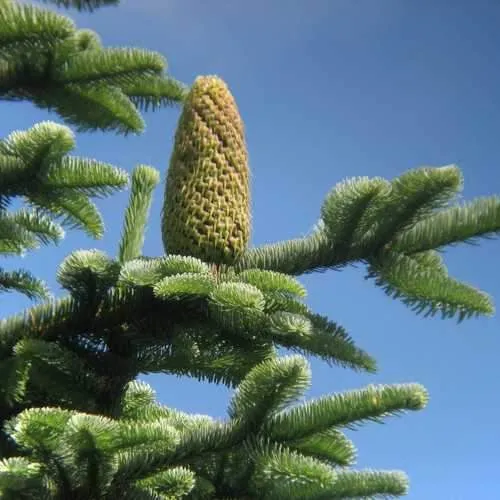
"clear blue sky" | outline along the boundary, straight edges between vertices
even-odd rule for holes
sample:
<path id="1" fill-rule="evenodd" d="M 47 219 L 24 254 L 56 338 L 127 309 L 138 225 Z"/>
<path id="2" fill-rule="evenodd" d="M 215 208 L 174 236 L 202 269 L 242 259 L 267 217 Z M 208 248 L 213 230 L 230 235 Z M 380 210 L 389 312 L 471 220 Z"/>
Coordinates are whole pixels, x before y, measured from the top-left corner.
<path id="1" fill-rule="evenodd" d="M 79 25 L 97 30 L 108 45 L 136 45 L 158 50 L 168 58 L 173 75 L 189 83 L 198 74 L 218 74 L 228 82 L 237 99 L 246 124 L 252 171 L 254 245 L 304 234 L 317 219 L 322 198 L 337 181 L 356 175 L 393 177 L 415 166 L 458 163 L 465 173 L 465 198 L 500 193 L 500 85 L 499 50 L 500 2 L 493 0 L 273 0 L 234 1 L 226 0 L 126 0 L 122 7 L 76 17 Z M 359 450 L 359 466 L 407 470 L 411 479 L 410 500 L 492 500 L 500 498 L 500 393 L 498 389 L 500 341 L 497 318 L 474 320 L 462 324 L 418 318 L 363 279 L 362 269 L 307 277 L 310 306 L 344 325 L 360 345 L 377 357 L 381 371 L 375 376 L 359 375 L 314 361 L 312 396 L 355 388 L 371 383 L 421 382 L 430 390 L 431 400 L 425 411 L 386 421 L 387 425 L 367 425 L 353 435 Z M 98 158 L 131 170 L 136 163 L 148 163 L 166 172 L 178 111 L 167 110 L 147 115 L 148 129 L 143 136 L 124 139 L 107 134 L 78 135 L 78 154 Z M 109 231 L 100 243 L 71 232 L 61 247 L 40 250 L 21 262 L 58 289 L 53 278 L 58 262 L 73 249 L 94 247 L 116 252 L 126 194 L 101 203 Z M 454 274 L 479 286 L 500 300 L 499 259 L 500 241 L 448 251 L 447 261 Z M 223 388 L 158 376 L 150 377 L 162 402 L 191 411 L 223 416 L 229 395 Z M 28 104 L 1 105 L 0 136 L 32 125 L 42 119 L 58 117 L 36 111 Z M 159 217 L 163 190 L 157 189 L 145 250 L 150 255 L 162 254 Z M 0 302 L 1 316 L 27 305 L 15 294 Z M 21 264 L 16 258 L 8 266 Z"/>

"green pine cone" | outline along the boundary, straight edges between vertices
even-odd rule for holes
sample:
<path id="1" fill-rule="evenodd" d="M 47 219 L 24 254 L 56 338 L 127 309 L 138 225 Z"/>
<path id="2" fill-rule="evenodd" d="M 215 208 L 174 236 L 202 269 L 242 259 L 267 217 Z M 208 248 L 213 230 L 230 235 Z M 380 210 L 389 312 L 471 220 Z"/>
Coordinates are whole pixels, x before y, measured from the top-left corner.
<path id="1" fill-rule="evenodd" d="M 162 234 L 166 253 L 190 256 L 215 264 L 231 264 L 246 250 L 250 235 L 250 196 L 248 159 L 244 135 L 244 127 L 234 99 L 223 80 L 213 76 L 203 76 L 196 79 L 186 100 L 176 133 L 175 142 L 167 177 L 162 218 Z"/>

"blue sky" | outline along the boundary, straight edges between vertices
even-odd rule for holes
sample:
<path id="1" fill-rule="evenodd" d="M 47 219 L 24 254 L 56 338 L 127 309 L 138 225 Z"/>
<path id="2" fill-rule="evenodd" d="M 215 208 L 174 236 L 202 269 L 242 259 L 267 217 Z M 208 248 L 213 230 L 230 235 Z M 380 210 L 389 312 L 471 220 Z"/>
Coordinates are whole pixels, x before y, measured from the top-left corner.
<path id="1" fill-rule="evenodd" d="M 75 17 L 79 25 L 97 30 L 107 45 L 134 45 L 157 50 L 167 56 L 173 76 L 190 83 L 197 74 L 219 74 L 230 84 L 246 125 L 252 172 L 254 245 L 303 235 L 316 222 L 323 197 L 338 180 L 357 175 L 393 177 L 414 166 L 458 163 L 465 173 L 465 198 L 500 193 L 500 72 L 498 62 L 500 3 L 490 0 L 469 1 L 429 0 L 289 0 L 285 1 L 175 0 L 126 0 L 120 8 Z M 399 303 L 391 300 L 363 278 L 363 268 L 305 278 L 311 307 L 344 325 L 359 344 L 377 357 L 381 370 L 376 376 L 361 375 L 313 361 L 312 397 L 375 383 L 421 382 L 432 395 L 427 410 L 387 421 L 387 425 L 367 425 L 352 435 L 359 450 L 359 467 L 405 469 L 411 480 L 410 499 L 443 500 L 498 499 L 500 419 L 498 318 L 474 320 L 462 324 L 418 318 Z M 79 134 L 77 154 L 98 158 L 131 170 L 136 163 L 149 163 L 166 173 L 178 111 L 166 110 L 146 116 L 148 125 L 145 135 L 125 139 L 108 134 Z M 43 249 L 22 260 L 7 260 L 9 267 L 24 265 L 43 278 L 57 291 L 54 274 L 60 260 L 74 248 L 99 248 L 115 254 L 127 195 L 121 194 L 101 203 L 108 230 L 104 239 L 96 243 L 73 231 L 59 247 Z M 161 376 L 150 377 L 162 402 L 187 410 L 223 417 L 229 395 L 224 388 Z M 498 301 L 500 297 L 498 265 L 499 241 L 487 241 L 480 247 L 462 247 L 448 251 L 446 259 L 453 274 L 486 290 Z M 34 110 L 29 104 L 1 104 L 0 137 L 44 119 L 59 121 L 58 117 Z M 160 218 L 162 186 L 156 192 L 145 249 L 148 255 L 161 255 Z M 2 296 L 1 316 L 18 310 L 28 304 L 17 295 Z"/>

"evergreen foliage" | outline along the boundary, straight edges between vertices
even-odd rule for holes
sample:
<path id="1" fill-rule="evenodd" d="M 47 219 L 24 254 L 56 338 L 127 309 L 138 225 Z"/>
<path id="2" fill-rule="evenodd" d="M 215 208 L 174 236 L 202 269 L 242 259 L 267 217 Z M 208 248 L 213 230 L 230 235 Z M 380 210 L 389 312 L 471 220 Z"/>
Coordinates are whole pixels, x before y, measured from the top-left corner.
<path id="1" fill-rule="evenodd" d="M 0 464 L 0 491 L 8 498 L 29 498 L 30 493 L 37 493 L 39 498 L 159 498 L 282 498 L 286 495 L 294 499 L 349 498 L 356 496 L 368 497 L 374 494 L 398 495 L 407 491 L 406 477 L 400 472 L 355 472 L 345 469 L 355 461 L 354 446 L 341 431 L 352 423 L 378 419 L 383 416 L 421 409 L 427 402 L 426 391 L 418 385 L 372 386 L 360 391 L 333 396 L 296 405 L 310 381 L 310 371 L 307 363 L 300 355 L 264 361 L 248 372 L 230 403 L 226 421 L 216 421 L 207 417 L 187 415 L 155 403 L 154 393 L 146 384 L 128 383 L 115 418 L 69 410 L 52 408 L 30 408 L 7 423 L 8 434 L 26 455 L 5 459 Z"/>
<path id="2" fill-rule="evenodd" d="M 54 111 L 79 130 L 112 130 L 123 134 L 141 132 L 145 126 L 139 111 L 157 108 L 182 101 L 185 94 L 184 86 L 165 74 L 166 62 L 163 56 L 155 52 L 139 49 L 103 47 L 97 34 L 88 30 L 79 30 L 70 19 L 55 12 L 29 5 L 20 5 L 12 0 L 1 0 L 0 23 L 0 100 L 13 101 L 29 101 L 38 107 Z"/>
<path id="3" fill-rule="evenodd" d="M 426 407 L 428 392 L 418 384 L 375 386 L 307 401 L 303 399 L 312 379 L 306 356 L 316 356 L 330 364 L 370 372 L 376 371 L 376 361 L 356 344 L 343 327 L 309 309 L 300 275 L 362 263 L 375 284 L 418 312 L 461 320 L 494 312 L 489 296 L 449 276 L 440 252 L 447 246 L 493 236 L 500 230 L 500 198 L 488 198 L 461 205 L 454 203 L 464 181 L 457 166 L 416 168 L 393 180 L 358 178 L 342 182 L 330 191 L 319 211 L 319 220 L 309 237 L 247 249 L 247 234 L 233 246 L 214 246 L 214 238 L 202 238 L 185 245 L 182 238 L 199 213 L 176 191 L 183 188 L 170 178 L 164 202 L 162 234 L 166 248 L 180 249 L 155 258 L 143 255 L 143 243 L 153 192 L 159 181 L 158 171 L 142 164 L 134 170 L 121 238 L 114 257 L 98 250 L 74 250 L 60 265 L 56 276 L 67 295 L 46 300 L 0 322 L 0 497 L 7 499 L 268 499 L 331 499 L 397 497 L 405 494 L 409 484 L 403 472 L 353 470 L 357 451 L 343 430 Z M 66 17 L 41 8 L 0 0 L 0 98 L 27 101 L 52 110 L 79 130 L 141 131 L 140 109 L 184 100 L 184 87 L 163 74 L 166 65 L 159 55 L 145 51 L 102 48 L 94 33 L 78 31 Z M 103 234 L 103 223 L 90 198 L 108 195 L 127 184 L 127 174 L 99 161 L 69 157 L 75 139 L 67 127 L 44 122 L 0 142 L 0 251 L 13 255 L 62 238 L 62 226 L 77 227 L 98 238 Z M 241 200 L 232 183 L 248 179 L 240 116 L 226 86 L 218 79 L 202 77 L 195 82 L 182 115 L 171 167 L 189 175 L 206 205 L 206 225 L 227 236 L 221 223 L 249 222 L 246 192 Z M 145 373 L 170 373 L 234 388 L 225 420 L 187 414 L 157 403 L 153 389 L 137 379 Z M 0 274 L 0 290 L 16 288 L 34 297 L 42 294 L 42 285 L 23 271 Z M 61 6 L 92 9 L 110 1 L 54 1 Z M 222 167 L 195 175 L 188 167 L 206 167 L 207 158 Z M 17 196 L 29 207 L 16 212 L 6 210 Z M 194 102 L 203 122 L 191 116 Z M 214 139 L 208 150 L 203 140 Z"/>
<path id="4" fill-rule="evenodd" d="M 180 102 L 185 92 L 183 86 L 165 74 L 166 62 L 161 55 L 147 50 L 104 48 L 96 34 L 88 30 L 78 30 L 70 19 L 55 12 L 30 5 L 21 5 L 11 0 L 0 0 L 0 101 L 29 101 L 39 107 L 54 111 L 79 130 L 114 130 L 121 133 L 140 132 L 144 125 L 139 111 Z M 66 126 L 44 121 L 27 130 L 14 132 L 0 142 L 0 254 L 18 255 L 44 244 L 59 242 L 65 233 L 56 218 L 66 226 L 84 229 L 90 236 L 100 238 L 104 230 L 103 221 L 91 198 L 106 196 L 126 186 L 128 179 L 126 172 L 97 160 L 68 156 L 75 147 L 75 136 Z M 0 291 L 17 290 L 33 298 L 46 297 L 46 287 L 26 270 L 10 271 L 0 268 Z M 91 9 L 107 2 L 80 1 L 55 3 Z M 14 212 L 6 210 L 17 197 L 27 208 Z M 134 252 L 133 248 L 125 248 L 122 252 Z"/>
<path id="5" fill-rule="evenodd" d="M 20 255 L 43 244 L 58 243 L 64 235 L 63 226 L 82 229 L 93 238 L 101 238 L 104 231 L 103 219 L 91 198 L 106 196 L 126 186 L 129 177 L 126 172 L 103 162 L 68 155 L 75 146 L 74 136 L 68 128 L 51 122 L 42 122 L 25 131 L 14 132 L 0 142 L 0 253 L 4 255 Z M 46 295 L 46 287 L 26 271 L 8 272 L 0 269 L 0 289 L 21 291 L 30 297 L 42 297 Z M 16 198 L 24 202 L 24 207 L 16 211 L 7 210 Z"/>

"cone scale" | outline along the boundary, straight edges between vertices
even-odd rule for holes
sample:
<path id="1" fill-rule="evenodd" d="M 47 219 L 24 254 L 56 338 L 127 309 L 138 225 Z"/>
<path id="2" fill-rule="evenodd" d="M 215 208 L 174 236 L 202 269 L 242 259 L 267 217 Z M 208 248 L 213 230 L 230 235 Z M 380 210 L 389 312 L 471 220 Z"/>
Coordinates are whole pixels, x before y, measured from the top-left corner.
<path id="1" fill-rule="evenodd" d="M 250 235 L 250 196 L 248 158 L 244 136 L 244 128 L 234 99 L 226 85 L 220 78 L 205 75 L 196 79 L 186 100 L 177 129 L 174 148 L 167 175 L 164 204 L 162 215 L 162 235 L 166 253 L 192 256 L 214 264 L 232 264 L 247 248 Z"/>

